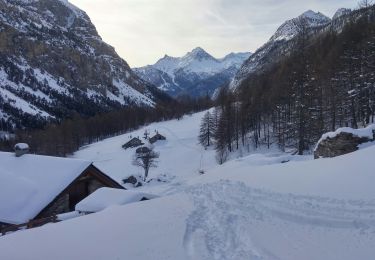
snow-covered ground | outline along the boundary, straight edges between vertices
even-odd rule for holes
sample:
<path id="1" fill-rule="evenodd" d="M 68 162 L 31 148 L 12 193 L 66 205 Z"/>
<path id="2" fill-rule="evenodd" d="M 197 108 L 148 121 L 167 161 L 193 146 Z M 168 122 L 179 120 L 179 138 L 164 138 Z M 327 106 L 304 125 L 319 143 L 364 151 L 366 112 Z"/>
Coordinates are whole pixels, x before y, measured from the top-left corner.
<path id="1" fill-rule="evenodd" d="M 252 154 L 229 162 L 221 166 L 215 163 L 213 150 L 204 151 L 196 142 L 202 112 L 182 120 L 160 123 L 147 127 L 152 132 L 155 128 L 168 139 L 156 145 L 156 150 L 161 154 L 159 167 L 151 171 L 151 179 L 166 173 L 170 178 L 170 183 L 160 184 L 154 183 L 141 188 L 143 192 L 158 193 L 162 197 L 147 201 L 120 206 L 114 206 L 98 213 L 5 236 L 0 238 L 1 259 L 130 259 L 134 260 L 195 259 L 225 260 L 262 259 L 374 259 L 375 255 L 375 163 L 373 159 L 375 146 L 368 146 L 355 153 L 331 159 L 307 160 L 312 157 L 303 158 L 277 154 Z M 94 160 L 96 165 L 115 178 L 119 179 L 141 171 L 131 166 L 130 159 L 134 150 L 123 151 L 121 147 L 128 139 L 128 134 L 88 146 L 77 153 L 76 157 Z M 131 134 L 142 136 L 144 129 Z M 199 175 L 198 169 L 205 169 L 205 175 Z"/>
<path id="2" fill-rule="evenodd" d="M 213 150 L 205 151 L 203 147 L 198 144 L 198 132 L 200 121 L 203 116 L 203 112 L 190 116 L 185 116 L 183 120 L 175 120 L 152 124 L 139 130 L 123 135 L 105 140 L 85 147 L 76 153 L 74 157 L 88 160 L 94 162 L 96 166 L 113 178 L 121 182 L 123 179 L 132 175 L 142 175 L 144 170 L 132 165 L 132 159 L 135 152 L 136 148 L 124 150 L 121 146 L 130 141 L 130 137 L 138 137 L 144 141 L 143 137 L 146 130 L 150 133 L 151 138 L 157 131 L 168 139 L 165 141 L 160 141 L 154 144 L 155 150 L 160 153 L 160 156 L 157 168 L 151 168 L 149 178 L 160 178 L 178 181 L 182 179 L 198 176 L 201 169 L 209 169 L 215 166 L 216 163 Z"/>
<path id="3" fill-rule="evenodd" d="M 160 154 L 157 168 L 151 168 L 148 179 L 151 181 L 144 189 L 148 190 L 151 189 L 155 192 L 163 191 L 167 189 L 180 190 L 180 186 L 192 178 L 199 176 L 201 171 L 205 172 L 218 166 L 215 157 L 215 152 L 212 147 L 206 150 L 198 142 L 199 129 L 202 117 L 207 112 L 201 112 L 190 116 L 186 116 L 181 120 L 174 120 L 152 124 L 130 133 L 112 138 L 84 147 L 73 156 L 76 158 L 93 161 L 96 166 L 116 180 L 120 182 L 131 175 L 135 176 L 139 176 L 143 175 L 143 169 L 132 165 L 132 161 L 136 148 L 124 150 L 122 146 L 134 137 L 139 137 L 143 142 L 147 143 L 143 138 L 145 131 L 149 131 L 151 138 L 157 131 L 161 134 L 166 137 L 167 141 L 159 141 L 153 145 L 156 152 Z M 282 162 L 294 160 L 305 160 L 312 159 L 312 156 L 294 156 L 280 152 L 275 149 L 271 150 L 263 149 L 253 153 L 246 157 L 236 159 L 239 161 L 244 161 L 248 166 L 278 164 Z M 157 179 L 164 180 L 165 185 L 152 181 Z M 236 158 L 236 154 L 231 156 Z"/>

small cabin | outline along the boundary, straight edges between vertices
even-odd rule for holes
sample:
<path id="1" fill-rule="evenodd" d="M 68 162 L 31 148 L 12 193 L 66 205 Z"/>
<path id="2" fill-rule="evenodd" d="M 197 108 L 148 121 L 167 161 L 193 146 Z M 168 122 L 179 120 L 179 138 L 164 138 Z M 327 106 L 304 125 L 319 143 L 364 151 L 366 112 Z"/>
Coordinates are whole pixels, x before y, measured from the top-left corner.
<path id="1" fill-rule="evenodd" d="M 64 213 L 74 211 L 76 204 L 84 199 L 99 188 L 106 187 L 118 189 L 124 189 L 120 184 L 105 174 L 92 164 L 92 162 L 75 159 L 16 153 L 0 152 L 0 228 L 2 229 L 14 225 L 20 225 L 34 221 L 45 219 Z M 26 146 L 20 144 L 21 150 L 26 153 Z"/>
<path id="2" fill-rule="evenodd" d="M 133 138 L 128 142 L 121 147 L 124 149 L 126 149 L 138 147 L 144 144 L 140 139 L 135 137 L 136 138 Z"/>
<path id="3" fill-rule="evenodd" d="M 149 141 L 152 145 L 153 144 L 157 142 L 158 141 L 166 140 L 166 137 L 158 133 L 157 134 L 150 138 Z"/>

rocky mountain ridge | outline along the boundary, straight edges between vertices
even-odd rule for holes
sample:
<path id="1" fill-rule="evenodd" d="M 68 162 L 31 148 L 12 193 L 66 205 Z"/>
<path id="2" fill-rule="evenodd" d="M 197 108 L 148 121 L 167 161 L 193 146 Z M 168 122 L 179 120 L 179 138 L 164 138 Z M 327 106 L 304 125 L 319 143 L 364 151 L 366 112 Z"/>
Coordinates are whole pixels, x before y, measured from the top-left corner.
<path id="1" fill-rule="evenodd" d="M 134 71 L 143 79 L 155 85 L 160 89 L 173 96 L 185 95 L 196 96 L 210 95 L 218 88 L 229 83 L 242 64 L 251 54 L 249 53 L 232 53 L 220 59 L 216 59 L 202 48 L 198 47 L 193 50 L 182 57 L 171 57 L 167 55 L 154 64 L 140 68 L 135 68 Z"/>

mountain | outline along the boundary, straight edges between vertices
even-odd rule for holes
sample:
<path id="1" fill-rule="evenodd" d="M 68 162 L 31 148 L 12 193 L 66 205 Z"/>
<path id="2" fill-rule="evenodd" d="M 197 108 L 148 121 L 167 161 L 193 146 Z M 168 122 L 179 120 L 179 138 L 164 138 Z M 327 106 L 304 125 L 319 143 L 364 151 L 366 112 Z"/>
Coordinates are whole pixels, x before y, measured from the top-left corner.
<path id="1" fill-rule="evenodd" d="M 292 48 L 291 40 L 295 39 L 298 34 L 300 25 L 300 21 L 304 21 L 307 27 L 311 31 L 319 30 L 331 23 L 331 19 L 321 13 L 309 10 L 296 18 L 287 21 L 280 26 L 270 40 L 261 47 L 247 60 L 245 62 L 230 84 L 230 89 L 235 89 L 249 76 L 254 73 L 260 72 L 267 68 L 269 65 L 274 64 L 281 60 Z"/>
<path id="2" fill-rule="evenodd" d="M 156 64 L 134 69 L 135 73 L 143 79 L 155 85 L 160 89 L 173 96 L 177 96 L 185 94 L 192 96 L 198 96 L 211 95 L 215 90 L 224 85 L 229 83 L 245 60 L 252 54 L 248 53 L 232 53 L 221 59 L 216 59 L 201 48 L 196 48 L 181 58 L 166 56 L 158 61 Z"/>
<path id="3" fill-rule="evenodd" d="M 0 121 L 9 128 L 32 127 L 40 127 L 48 121 L 56 121 L 72 116 L 77 113 L 86 116 L 92 116 L 99 112 L 104 112 L 130 105 L 148 106 L 153 107 L 157 102 L 169 98 L 153 86 L 139 78 L 116 52 L 114 48 L 104 42 L 98 34 L 95 27 L 86 13 L 65 0 L 0 0 Z"/>
<path id="4" fill-rule="evenodd" d="M 226 152 L 235 150 L 239 143 L 247 144 L 245 140 L 246 136 L 251 136 L 249 143 L 253 143 L 256 148 L 263 144 L 269 147 L 275 144 L 285 150 L 301 154 L 311 151 L 324 132 L 334 131 L 336 128 L 349 127 L 356 128 L 374 123 L 375 113 L 375 79 L 374 74 L 375 58 L 375 5 L 370 7 L 358 9 L 351 12 L 346 12 L 339 11 L 334 19 L 322 27 L 302 27 L 301 33 L 298 37 L 288 41 L 291 30 L 283 30 L 288 31 L 281 40 L 277 40 L 274 49 L 266 53 L 257 52 L 246 64 L 244 76 L 240 78 L 236 95 L 226 95 L 224 91 L 218 101 L 219 110 L 216 114 L 220 115 L 217 122 L 224 122 L 216 126 L 217 136 L 216 147 L 223 147 L 219 153 L 225 159 Z M 257 64 L 254 60 L 258 57 L 262 57 Z M 268 45 L 272 46 L 273 42 L 269 41 Z"/>

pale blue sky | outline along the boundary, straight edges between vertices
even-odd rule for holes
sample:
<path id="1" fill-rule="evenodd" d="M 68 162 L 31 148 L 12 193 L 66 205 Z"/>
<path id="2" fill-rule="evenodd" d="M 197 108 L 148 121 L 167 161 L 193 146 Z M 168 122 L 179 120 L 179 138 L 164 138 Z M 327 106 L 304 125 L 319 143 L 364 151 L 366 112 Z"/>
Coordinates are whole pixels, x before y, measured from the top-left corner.
<path id="1" fill-rule="evenodd" d="M 115 47 L 117 51 L 132 67 L 145 65 L 154 63 L 166 54 L 173 56 L 181 56 L 192 49 L 199 46 L 203 48 L 216 57 L 221 57 L 231 52 L 254 51 L 269 39 L 279 26 L 285 21 L 295 17 L 307 10 L 320 11 L 331 18 L 337 9 L 343 7 L 352 8 L 356 7 L 358 1 L 352 0 L 68 0 L 87 12 L 105 41 Z"/>

